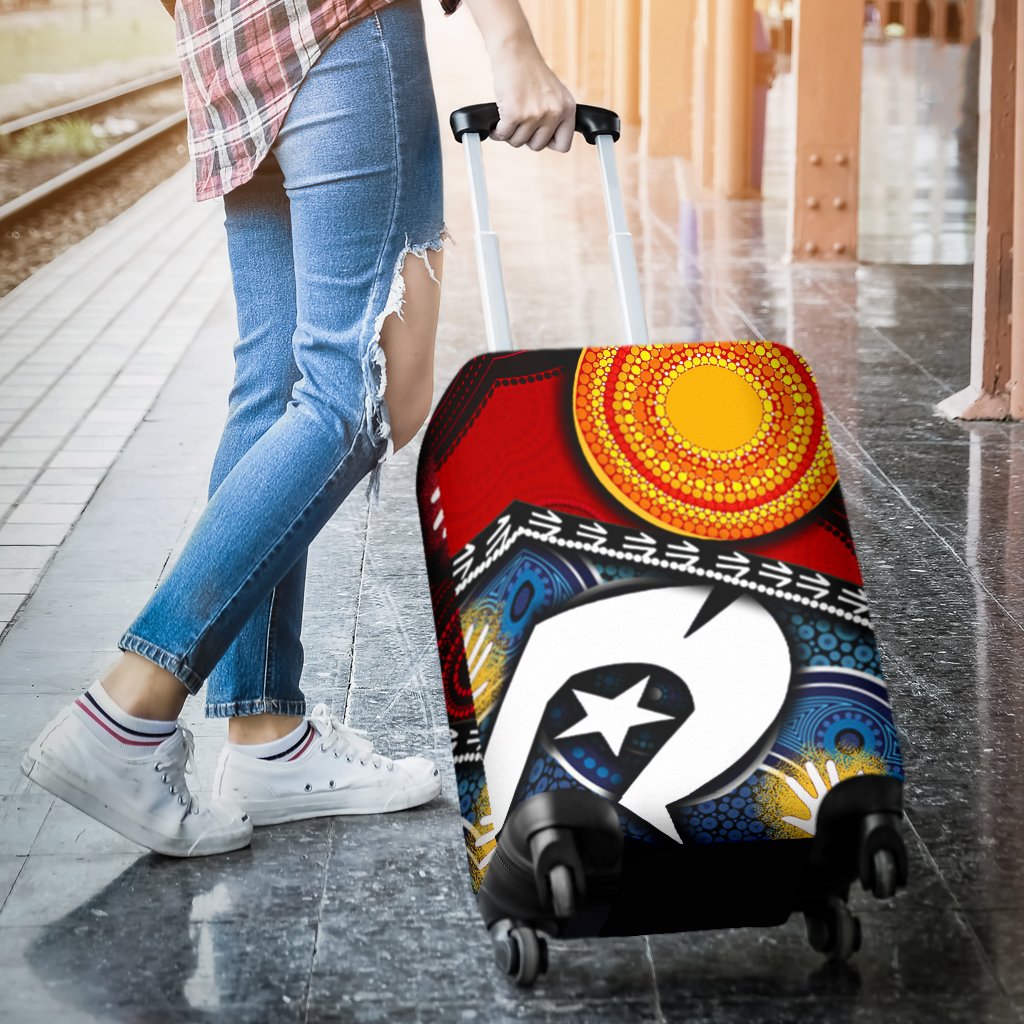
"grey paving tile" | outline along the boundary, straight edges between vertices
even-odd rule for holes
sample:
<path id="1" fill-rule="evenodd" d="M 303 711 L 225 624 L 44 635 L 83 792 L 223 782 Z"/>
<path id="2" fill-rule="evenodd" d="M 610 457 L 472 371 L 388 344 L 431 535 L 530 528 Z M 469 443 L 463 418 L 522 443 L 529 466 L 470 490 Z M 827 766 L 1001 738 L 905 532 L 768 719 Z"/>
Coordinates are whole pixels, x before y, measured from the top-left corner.
<path id="1" fill-rule="evenodd" d="M 39 615 L 49 617 L 72 618 L 81 614 L 112 619 L 133 615 L 150 596 L 153 589 L 153 582 L 144 580 L 128 581 L 73 581 L 64 579 L 53 583 L 48 575 L 34 594 L 33 603 Z"/>
<path id="2" fill-rule="evenodd" d="M 34 404 L 34 396 L 11 394 L 9 388 L 6 393 L 0 389 L 0 410 L 20 412 L 29 408 Z"/>
<path id="3" fill-rule="evenodd" d="M 31 487 L 25 496 L 25 501 L 32 503 L 84 504 L 90 499 L 96 488 L 93 484 L 75 484 L 63 485 L 49 484 L 37 484 Z"/>
<path id="4" fill-rule="evenodd" d="M 17 485 L 24 486 L 32 482 L 35 476 L 35 470 L 30 467 L 13 468 L 0 466 L 0 485 L 10 486 Z"/>
<path id="5" fill-rule="evenodd" d="M 66 856 L 30 857 L 0 913 L 0 934 L 9 928 L 46 926 L 53 923 L 80 907 L 115 879 L 138 858 L 138 853 L 82 857 Z"/>
<path id="6" fill-rule="evenodd" d="M 18 796 L 0 796 L 0 856 L 27 856 L 42 824 L 53 803 L 53 798 L 40 789 L 34 792 Z"/>
<path id="7" fill-rule="evenodd" d="M 76 432 L 65 443 L 62 448 L 62 452 L 91 452 L 118 453 L 122 450 L 121 443 L 112 440 L 108 437 L 80 434 Z"/>
<path id="8" fill-rule="evenodd" d="M 128 437 L 137 426 L 139 417 L 134 416 L 120 420 L 96 419 L 91 416 L 87 416 L 75 432 L 77 437 L 86 438 L 108 438 L 112 440 L 122 440 Z"/>
<path id="9" fill-rule="evenodd" d="M 51 470 L 64 469 L 85 469 L 96 468 L 105 469 L 117 458 L 119 448 L 108 448 L 103 450 L 78 451 L 65 449 L 54 455 L 49 464 Z M 53 479 L 53 471 L 49 477 Z"/>
<path id="10" fill-rule="evenodd" d="M 7 523 L 0 527 L 0 546 L 10 545 L 17 546 L 55 546 L 60 544 L 66 535 L 70 524 Z"/>
<path id="11" fill-rule="evenodd" d="M 25 779 L 17 768 L 9 764 L 5 764 L 0 767 L 0 796 L 13 796 L 25 790 Z"/>
<path id="12" fill-rule="evenodd" d="M 36 558 L 33 554 L 27 555 L 19 553 L 26 549 L 18 547 L 14 548 L 9 547 L 0 549 L 0 592 L 7 593 L 27 593 L 39 577 L 40 568 L 16 568 L 5 566 L 3 562 L 45 561 L 45 557 Z M 32 553 L 46 549 L 31 548 Z M 7 554 L 6 560 L 2 557 Z"/>
<path id="13" fill-rule="evenodd" d="M 66 466 L 44 469 L 37 481 L 39 485 L 76 486 L 95 485 L 101 480 L 107 471 L 107 463 L 90 467 L 70 467 Z"/>
<path id="14" fill-rule="evenodd" d="M 133 616 L 95 615 L 76 615 L 61 625 L 59 639 L 54 621 L 49 621 L 42 615 L 32 615 L 31 601 L 26 611 L 16 623 L 10 635 L 16 638 L 17 647 L 22 656 L 34 661 L 41 660 L 40 656 L 52 653 L 56 645 L 64 652 L 97 653 L 114 653 L 116 641 Z"/>
<path id="15" fill-rule="evenodd" d="M 0 618 L 8 621 L 14 618 L 15 614 L 22 604 L 27 596 L 27 592 L 23 593 L 0 593 Z"/>
<path id="16" fill-rule="evenodd" d="M 16 544 L 0 546 L 0 569 L 33 569 L 40 568 L 45 564 L 56 549 L 52 546 L 46 545 L 32 545 Z"/>
<path id="17" fill-rule="evenodd" d="M 19 874 L 26 862 L 26 857 L 5 854 L 0 854 L 0 909 L 3 906 Z"/>
<path id="18" fill-rule="evenodd" d="M 17 695 L 64 695 L 79 692 L 113 663 L 116 653 L 112 646 L 94 651 L 81 651 L 54 646 L 51 639 L 50 651 L 43 658 L 31 643 L 24 647 L 21 637 L 24 615 L 15 630 L 8 634 L 0 648 L 0 680 L 3 686 L 3 708 L 0 712 L 0 721 L 4 720 L 8 709 L 13 706 Z M 47 711 L 34 712 L 34 719 L 40 729 L 47 719 L 51 704 L 46 702 Z"/>
<path id="19" fill-rule="evenodd" d="M 7 519 L 7 523 L 37 525 L 69 525 L 79 516 L 84 505 L 77 503 L 22 502 L 10 513 Z"/>
<path id="20" fill-rule="evenodd" d="M 1024 945 L 1024 914 L 1019 906 L 980 910 L 969 907 L 963 911 L 967 922 L 979 940 L 1003 988 L 1019 1008 L 1024 1007 L 1024 966 L 1021 962 L 1020 952 Z"/>
<path id="21" fill-rule="evenodd" d="M 29 436 L 10 436 L 0 443 L 0 461 L 5 453 L 14 451 L 51 452 L 56 448 L 56 441 L 51 437 Z"/>
<path id="22" fill-rule="evenodd" d="M 0 464 L 5 468 L 22 468 L 41 469 L 49 459 L 49 452 L 37 450 L 8 450 L 0 453 Z"/>
<path id="23" fill-rule="evenodd" d="M 171 545 L 158 542 L 148 548 L 130 541 L 114 542 L 107 539 L 97 539 L 85 530 L 79 542 L 62 550 L 67 556 L 48 570 L 48 577 L 56 580 L 70 580 L 103 583 L 113 581 L 143 581 L 155 586 L 157 578 L 169 555 Z M 0 558 L 4 549 L 0 547 Z"/>

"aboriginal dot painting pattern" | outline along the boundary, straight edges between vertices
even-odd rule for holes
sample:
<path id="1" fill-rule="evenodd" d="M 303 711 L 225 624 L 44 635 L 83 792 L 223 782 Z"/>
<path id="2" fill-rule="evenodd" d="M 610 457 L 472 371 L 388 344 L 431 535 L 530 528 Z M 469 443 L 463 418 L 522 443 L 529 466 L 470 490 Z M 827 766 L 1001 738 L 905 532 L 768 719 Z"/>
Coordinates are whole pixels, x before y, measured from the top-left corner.
<path id="1" fill-rule="evenodd" d="M 479 799 L 484 787 L 484 780 L 482 771 L 473 774 L 463 773 L 458 781 L 458 789 L 461 817 L 469 818 L 473 808 Z"/>
<path id="2" fill-rule="evenodd" d="M 872 633 L 860 626 L 842 620 L 792 612 L 780 615 L 777 611 L 776 617 L 790 642 L 794 664 L 803 667 L 838 667 L 852 669 L 880 677 L 881 669 L 878 652 Z"/>
<path id="3" fill-rule="evenodd" d="M 621 502 L 646 520 L 678 533 L 722 540 L 750 539 L 785 528 L 805 516 L 822 501 L 837 481 L 837 470 L 809 368 L 795 352 L 771 343 L 722 343 L 586 349 L 581 353 L 574 382 L 573 410 L 577 436 L 584 456 L 600 482 Z"/>
<path id="4" fill-rule="evenodd" d="M 675 809 L 673 816 L 684 839 L 703 844 L 714 842 L 756 840 L 768 838 L 765 824 L 759 819 L 759 808 L 755 800 L 755 793 L 760 773 L 755 773 L 730 793 L 719 798 Z"/>

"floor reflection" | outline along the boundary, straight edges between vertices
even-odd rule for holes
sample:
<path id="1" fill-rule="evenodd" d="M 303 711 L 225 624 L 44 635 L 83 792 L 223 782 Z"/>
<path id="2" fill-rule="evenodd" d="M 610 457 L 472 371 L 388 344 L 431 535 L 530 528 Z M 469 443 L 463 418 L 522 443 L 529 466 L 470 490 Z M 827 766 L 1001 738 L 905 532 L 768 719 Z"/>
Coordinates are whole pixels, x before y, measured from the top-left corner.
<path id="1" fill-rule="evenodd" d="M 300 1019 L 315 937 L 315 904 L 303 903 L 301 889 L 273 876 L 264 856 L 248 851 L 197 862 L 177 862 L 154 855 L 142 857 L 78 907 L 41 929 L 24 949 L 24 960 L 47 993 L 75 1013 L 106 1022 L 224 1021 L 225 1016 L 260 1006 L 276 1020 Z M 8 1002 L 11 1019 L 27 1020 Z"/>

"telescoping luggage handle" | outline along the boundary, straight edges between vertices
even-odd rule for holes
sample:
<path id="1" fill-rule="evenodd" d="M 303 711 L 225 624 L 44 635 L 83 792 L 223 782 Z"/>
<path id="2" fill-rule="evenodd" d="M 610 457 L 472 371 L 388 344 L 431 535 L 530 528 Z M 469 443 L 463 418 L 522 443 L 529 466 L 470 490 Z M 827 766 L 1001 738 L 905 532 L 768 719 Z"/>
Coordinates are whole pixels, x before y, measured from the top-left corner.
<path id="1" fill-rule="evenodd" d="M 451 113 L 450 124 L 456 139 L 463 144 L 466 152 L 476 233 L 475 247 L 483 300 L 486 334 L 489 351 L 509 350 L 513 345 L 497 235 L 491 230 L 488 198 L 483 165 L 481 143 L 499 123 L 499 113 L 496 103 L 484 103 L 461 108 Z M 576 109 L 575 129 L 592 145 L 596 145 L 600 162 L 606 210 L 609 224 L 609 249 L 626 332 L 626 344 L 646 345 L 648 337 L 632 238 L 627 225 L 613 146 L 620 134 L 621 124 L 617 114 L 603 108 L 580 104 Z"/>

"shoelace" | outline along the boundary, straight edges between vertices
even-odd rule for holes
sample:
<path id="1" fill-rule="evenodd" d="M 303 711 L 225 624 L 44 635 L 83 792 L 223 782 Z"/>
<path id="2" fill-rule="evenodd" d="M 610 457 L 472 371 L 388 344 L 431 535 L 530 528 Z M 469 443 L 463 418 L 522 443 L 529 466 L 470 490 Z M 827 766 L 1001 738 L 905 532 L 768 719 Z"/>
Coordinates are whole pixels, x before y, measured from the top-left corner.
<path id="1" fill-rule="evenodd" d="M 333 750 L 336 757 L 343 755 L 350 761 L 357 758 L 361 764 L 372 763 L 374 768 L 384 767 L 389 771 L 393 770 L 393 760 L 375 751 L 372 743 L 367 737 L 364 731 L 355 729 L 343 724 L 339 717 L 331 713 L 327 706 L 321 703 L 315 706 L 308 718 L 320 734 L 321 749 L 324 751 Z"/>
<path id="2" fill-rule="evenodd" d="M 194 736 L 190 729 L 178 721 L 177 728 L 181 741 L 180 745 L 174 746 L 170 753 L 163 756 L 155 763 L 155 770 L 162 773 L 162 780 L 169 785 L 171 794 L 176 796 L 180 805 L 184 808 L 183 817 L 190 813 L 199 814 L 199 805 L 197 799 L 191 794 L 187 782 L 186 773 L 197 774 L 197 769 L 194 754 Z"/>

